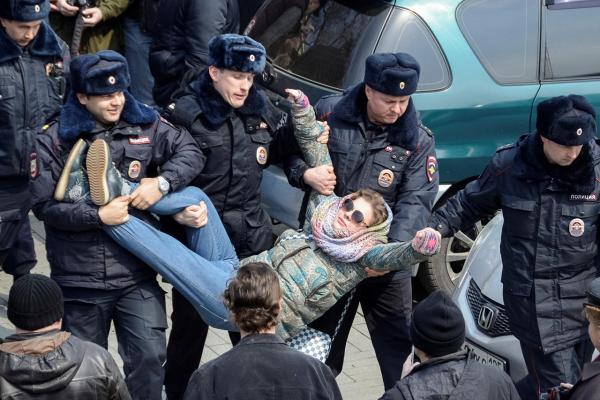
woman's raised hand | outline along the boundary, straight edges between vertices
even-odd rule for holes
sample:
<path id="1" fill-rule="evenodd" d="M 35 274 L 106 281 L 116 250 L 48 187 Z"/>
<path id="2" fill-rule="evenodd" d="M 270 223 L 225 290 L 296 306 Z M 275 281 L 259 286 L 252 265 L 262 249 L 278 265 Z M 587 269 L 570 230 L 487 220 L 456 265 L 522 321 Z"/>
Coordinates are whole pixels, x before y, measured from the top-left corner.
<path id="1" fill-rule="evenodd" d="M 425 255 L 430 256 L 435 254 L 440 251 L 441 241 L 441 234 L 437 231 L 433 229 L 428 227 L 417 232 L 411 242 L 413 249 L 419 253 Z"/>

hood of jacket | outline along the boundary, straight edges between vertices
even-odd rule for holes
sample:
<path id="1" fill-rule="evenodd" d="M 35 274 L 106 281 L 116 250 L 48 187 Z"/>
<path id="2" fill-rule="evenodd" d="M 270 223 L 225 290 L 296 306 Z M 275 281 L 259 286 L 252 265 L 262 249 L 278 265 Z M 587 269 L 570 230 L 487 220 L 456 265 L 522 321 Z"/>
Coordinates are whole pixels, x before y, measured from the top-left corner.
<path id="1" fill-rule="evenodd" d="M 0 64 L 15 59 L 22 56 L 25 50 L 35 57 L 44 58 L 62 57 L 62 51 L 58 40 L 55 34 L 45 22 L 42 22 L 38 33 L 31 43 L 24 49 L 19 46 L 15 41 L 11 39 L 3 28 L 0 28 Z"/>
<path id="2" fill-rule="evenodd" d="M 97 125 L 97 119 L 80 103 L 75 94 L 71 91 L 65 104 L 62 108 L 59 118 L 60 124 L 58 134 L 60 139 L 69 142 L 73 142 L 83 133 L 92 131 Z M 123 110 L 121 114 L 120 120 L 125 121 L 132 125 L 145 125 L 155 122 L 158 117 L 158 113 L 150 107 L 136 100 L 128 91 L 124 91 L 125 102 Z"/>
<path id="3" fill-rule="evenodd" d="M 250 88 L 249 93 L 242 107 L 235 109 L 225 101 L 219 92 L 215 89 L 209 74 L 208 70 L 204 70 L 191 85 L 201 112 L 205 119 L 211 129 L 216 129 L 222 125 L 234 112 L 246 116 L 253 116 L 259 118 L 263 118 L 272 130 L 275 130 L 278 120 L 274 119 L 268 109 L 267 99 L 254 85 Z"/>
<path id="4" fill-rule="evenodd" d="M 19 388 L 26 392 L 37 394 L 57 391 L 67 387 L 75 376 L 82 362 L 84 353 L 65 343 L 71 337 L 69 332 L 52 331 L 41 334 L 17 334 L 7 337 L 4 343 L 0 344 L 0 376 L 14 386 Z"/>
<path id="5" fill-rule="evenodd" d="M 600 160 L 600 154 L 596 151 L 597 147 L 591 142 L 584 145 L 580 154 L 574 162 L 568 166 L 558 166 L 549 163 L 543 152 L 543 146 L 539 133 L 532 133 L 521 137 L 518 141 L 513 167 L 513 173 L 520 178 L 535 181 L 540 181 L 550 177 L 554 179 L 558 188 L 565 191 L 572 191 L 576 193 L 590 193 L 594 190 L 596 181 L 595 166 Z"/>
<path id="6" fill-rule="evenodd" d="M 402 116 L 394 123 L 388 126 L 388 137 L 391 144 L 400 146 L 412 151 L 416 150 L 418 142 L 420 121 L 411 96 L 407 108 Z M 348 90 L 333 108 L 334 115 L 341 120 L 348 122 L 352 124 L 357 124 L 363 121 L 363 117 L 366 113 L 367 99 L 365 92 L 365 84 L 361 83 Z"/>

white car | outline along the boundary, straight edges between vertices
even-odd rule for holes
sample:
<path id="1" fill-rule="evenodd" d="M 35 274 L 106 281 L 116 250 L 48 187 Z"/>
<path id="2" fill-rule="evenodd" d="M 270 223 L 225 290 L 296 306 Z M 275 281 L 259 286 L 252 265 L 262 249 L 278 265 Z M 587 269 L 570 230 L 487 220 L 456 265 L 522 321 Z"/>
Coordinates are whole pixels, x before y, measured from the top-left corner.
<path id="1" fill-rule="evenodd" d="M 511 334 L 503 299 L 503 286 L 501 282 L 502 264 L 500 253 L 500 243 L 503 219 L 500 212 L 485 226 L 477 238 L 465 263 L 462 277 L 453 295 L 454 300 L 462 311 L 465 319 L 466 331 L 466 339 L 465 346 L 470 349 L 473 356 L 483 363 L 495 366 L 507 372 L 515 383 L 526 377 L 527 371 L 518 340 Z"/>

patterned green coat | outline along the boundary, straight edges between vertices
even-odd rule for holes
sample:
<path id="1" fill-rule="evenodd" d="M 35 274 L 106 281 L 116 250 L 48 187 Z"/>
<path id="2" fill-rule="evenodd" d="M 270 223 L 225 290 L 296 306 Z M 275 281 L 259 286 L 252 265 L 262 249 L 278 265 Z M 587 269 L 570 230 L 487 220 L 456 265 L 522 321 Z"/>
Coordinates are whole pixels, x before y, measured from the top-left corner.
<path id="1" fill-rule="evenodd" d="M 306 215 L 307 233 L 299 233 L 294 230 L 285 230 L 278 239 L 273 248 L 260 254 L 242 260 L 242 265 L 252 262 L 262 262 L 270 265 L 277 271 L 283 294 L 283 305 L 281 322 L 278 326 L 278 334 L 284 339 L 294 336 L 307 325 L 331 308 L 341 297 L 352 289 L 367 276 L 364 268 L 395 270 L 409 267 L 424 260 L 427 257 L 414 251 L 410 242 L 381 244 L 374 247 L 356 262 L 344 263 L 332 258 L 317 247 L 311 237 L 310 219 L 315 208 L 325 196 L 312 191 Z M 313 108 L 292 111 L 296 137 L 308 164 L 312 167 L 331 163 L 326 145 L 317 143 L 316 138 L 321 132 L 316 123 Z"/>

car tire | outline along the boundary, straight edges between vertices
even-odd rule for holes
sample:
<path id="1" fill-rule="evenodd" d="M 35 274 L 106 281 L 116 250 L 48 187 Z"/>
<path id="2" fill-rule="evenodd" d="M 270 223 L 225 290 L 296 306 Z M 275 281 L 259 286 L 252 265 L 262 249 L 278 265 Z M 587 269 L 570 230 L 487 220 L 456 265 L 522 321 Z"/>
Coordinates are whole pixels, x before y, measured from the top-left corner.
<path id="1" fill-rule="evenodd" d="M 464 264 L 477 236 L 484 226 L 479 220 L 470 230 L 456 232 L 454 236 L 442 239 L 440 252 L 421 264 L 417 276 L 422 285 L 427 292 L 431 292 L 440 289 L 445 291 L 450 294 L 453 292 L 460 279 L 463 269 Z"/>

